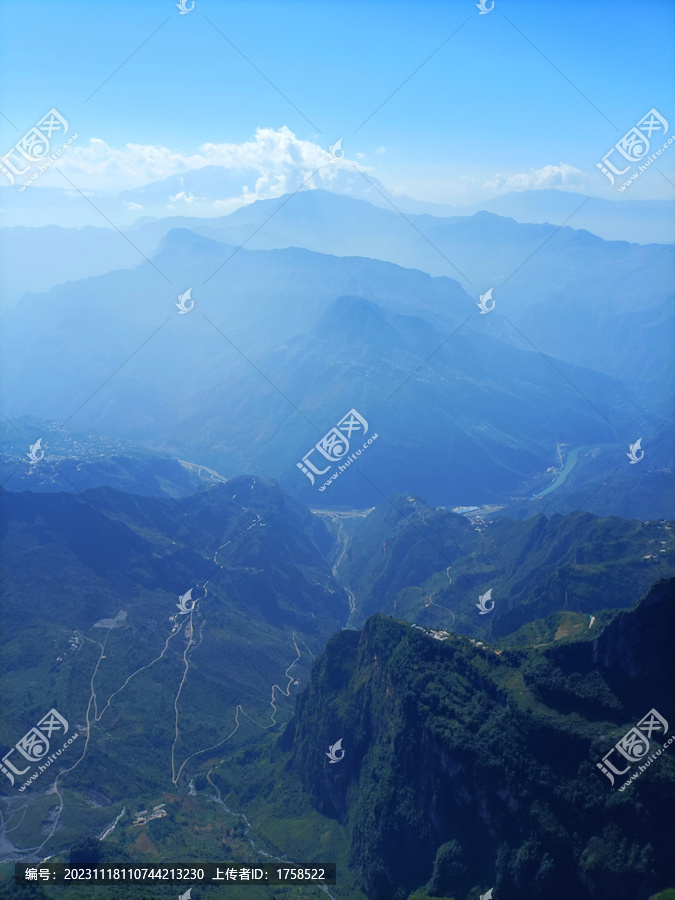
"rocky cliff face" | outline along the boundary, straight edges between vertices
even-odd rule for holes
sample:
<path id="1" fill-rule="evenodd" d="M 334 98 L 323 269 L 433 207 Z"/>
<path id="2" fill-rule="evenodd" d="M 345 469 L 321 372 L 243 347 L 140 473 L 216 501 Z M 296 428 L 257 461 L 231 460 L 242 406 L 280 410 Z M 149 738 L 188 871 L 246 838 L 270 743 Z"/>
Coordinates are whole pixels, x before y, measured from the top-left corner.
<path id="1" fill-rule="evenodd" d="M 565 672 L 597 672 L 623 701 L 626 709 L 640 717 L 645 707 L 665 708 L 672 705 L 673 686 L 675 682 L 675 657 L 672 652 L 672 642 L 675 631 L 675 579 L 663 579 L 656 582 L 648 593 L 633 609 L 619 612 L 594 641 L 558 647 L 547 655 Z"/>
<path id="2" fill-rule="evenodd" d="M 318 810 L 339 820 L 349 829 L 352 863 L 361 873 L 363 890 L 371 900 L 398 900 L 412 895 L 472 900 L 492 886 L 501 900 L 569 900 L 640 900 L 675 882 L 668 848 L 669 806 L 675 797 L 673 764 L 666 756 L 622 793 L 614 792 L 595 764 L 640 717 L 664 698 L 664 692 L 648 703 L 644 689 L 632 690 L 632 679 L 644 677 L 647 688 L 657 682 L 649 671 L 667 671 L 667 643 L 672 640 L 673 583 L 659 583 L 633 611 L 619 614 L 596 640 L 560 648 L 555 657 L 531 650 L 496 652 L 454 635 L 442 641 L 380 615 L 369 619 L 361 633 L 343 632 L 331 638 L 280 742 Z M 344 758 L 331 764 L 326 751 L 341 738 Z M 552 682 L 565 686 L 564 705 L 549 688 Z M 570 681 L 568 671 L 577 662 L 583 671 Z"/>

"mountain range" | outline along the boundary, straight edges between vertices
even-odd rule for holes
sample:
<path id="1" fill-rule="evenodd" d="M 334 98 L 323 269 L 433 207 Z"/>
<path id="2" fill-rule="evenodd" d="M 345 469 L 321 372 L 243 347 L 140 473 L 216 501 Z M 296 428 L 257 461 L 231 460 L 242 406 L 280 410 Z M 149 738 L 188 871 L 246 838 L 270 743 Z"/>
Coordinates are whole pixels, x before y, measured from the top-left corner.
<path id="1" fill-rule="evenodd" d="M 563 191 L 523 191 L 461 209 L 387 196 L 382 184 L 330 163 L 326 185 L 236 207 L 254 174 L 207 167 L 113 196 L 90 192 L 90 226 L 29 228 L 35 213 L 74 216 L 83 196 L 46 187 L 25 191 L 23 211 L 9 202 L 3 236 L 0 494 L 3 618 L 1 758 L 51 709 L 65 722 L 75 743 L 49 771 L 0 769 L 0 898 L 12 896 L 12 862 L 50 859 L 80 865 L 181 861 L 337 863 L 338 883 L 324 891 L 336 900 L 537 900 L 673 900 L 675 878 L 670 841 L 675 765 L 664 743 L 673 728 L 673 602 L 675 598 L 672 230 L 666 201 L 601 200 Z M 319 889 L 296 885 L 273 892 L 288 898 L 314 897 Z M 624 779 L 608 760 L 613 752 L 632 762 Z M 251 900 L 270 898 L 269 888 L 250 886 Z M 143 900 L 143 890 L 124 885 L 125 896 Z M 118 227 L 97 228 L 99 211 Z M 66 886 L 62 900 L 82 895 Z"/>
<path id="2" fill-rule="evenodd" d="M 353 528 L 346 545 L 341 574 L 356 600 L 351 624 L 359 628 L 374 613 L 385 613 L 434 628 L 443 628 L 492 641 L 512 633 L 528 622 L 543 619 L 557 611 L 591 614 L 600 609 L 630 606 L 632 597 L 643 595 L 655 580 L 675 576 L 675 540 L 670 522 L 656 521 L 646 523 L 574 513 L 566 516 L 534 516 L 518 523 L 503 516 L 492 521 L 462 516 L 445 509 L 432 509 L 418 497 L 398 496 L 374 509 Z M 488 613 L 477 613 L 477 601 L 489 590 Z"/>
<path id="3" fill-rule="evenodd" d="M 470 900 L 494 885 L 502 898 L 566 898 L 571 885 L 582 900 L 611 895 L 636 900 L 674 883 L 665 824 L 673 789 L 673 766 L 666 754 L 655 769 L 616 794 L 595 766 L 615 741 L 652 708 L 671 720 L 673 572 L 672 523 L 602 519 L 586 514 L 491 521 L 431 508 L 415 496 L 395 496 L 360 514 L 312 512 L 272 483 L 248 476 L 204 486 L 188 497 L 147 496 L 99 486 L 74 492 L 4 490 L 0 495 L 5 635 L 2 652 L 7 701 L 2 728 L 3 746 L 10 746 L 45 709 L 56 708 L 79 734 L 88 736 L 54 794 L 49 781 L 29 783 L 22 803 L 7 806 L 1 835 L 5 859 L 17 858 L 30 843 L 37 816 L 48 822 L 43 833 L 55 860 L 98 834 L 102 857 L 112 860 L 233 857 L 337 861 L 341 884 L 330 890 L 337 900 L 440 897 Z M 490 589 L 494 607 L 482 616 L 476 601 Z M 339 740 L 344 756 L 331 766 L 327 750 Z M 578 823 L 578 803 L 588 811 Z"/>
<path id="4" fill-rule="evenodd" d="M 274 477 L 309 503 L 312 488 L 296 467 L 317 441 L 350 409 L 356 409 L 389 442 L 385 451 L 381 440 L 362 461 L 370 492 L 363 504 L 363 483 L 345 477 L 329 488 L 332 505 L 372 505 L 378 495 L 412 489 L 437 504 L 454 505 L 525 499 L 545 485 L 561 454 L 558 446 L 599 448 L 611 473 L 639 434 L 647 441 L 661 428 L 670 388 L 668 291 L 662 278 L 668 247 L 634 247 L 633 276 L 614 272 L 625 284 L 616 317 L 582 293 L 553 328 L 527 297 L 520 298 L 518 315 L 498 304 L 490 316 L 480 315 L 474 300 L 453 280 L 363 257 L 337 257 L 298 248 L 279 250 L 242 250 L 184 229 L 173 229 L 162 240 L 160 252 L 147 264 L 52 288 L 49 294 L 28 298 L 4 315 L 7 339 L 3 399 L 6 415 L 31 415 L 95 430 L 151 446 L 176 457 L 195 459 L 228 477 L 243 471 Z M 663 488 L 672 466 L 672 441 L 653 443 L 644 466 Z M 588 269 L 617 270 L 617 247 L 588 235 Z M 539 229 L 554 243 L 564 235 L 494 218 L 496 242 L 505 247 L 503 229 Z M 643 272 L 650 277 L 651 301 L 636 322 L 637 286 Z M 644 508 L 625 501 L 629 483 L 606 511 L 643 516 Z M 195 307 L 189 316 L 175 313 L 176 300 L 189 286 Z M 307 202 L 326 206 L 332 214 L 335 197 L 312 191 Z M 337 198 L 351 217 L 360 211 L 357 201 Z M 423 467 L 417 460 L 420 442 L 427 448 Z M 651 513 L 670 515 L 669 500 Z M 465 229 L 470 218 L 443 227 Z M 477 233 L 467 232 L 464 242 L 475 245 Z M 375 218 L 390 215 L 365 204 Z M 535 257 L 547 269 L 544 247 Z M 572 244 L 584 233 L 567 230 Z"/>

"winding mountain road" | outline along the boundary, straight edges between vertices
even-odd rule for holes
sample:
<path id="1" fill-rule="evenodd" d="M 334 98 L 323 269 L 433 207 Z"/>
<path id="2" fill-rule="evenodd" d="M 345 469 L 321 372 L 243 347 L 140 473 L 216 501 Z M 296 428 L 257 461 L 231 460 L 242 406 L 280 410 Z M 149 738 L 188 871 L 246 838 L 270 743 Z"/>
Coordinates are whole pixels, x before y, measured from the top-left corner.
<path id="1" fill-rule="evenodd" d="M 48 833 L 38 845 L 20 848 L 13 845 L 8 835 L 20 826 L 32 803 L 30 797 L 8 798 L 6 808 L 12 815 L 11 828 L 0 809 L 0 839 L 10 851 L 10 861 L 37 857 L 53 837 L 59 828 L 64 808 L 64 798 L 59 788 L 60 781 L 81 763 L 89 750 L 92 725 L 100 721 L 113 702 L 136 676 L 149 669 L 165 657 L 170 644 L 183 630 L 184 624 L 187 638 L 183 654 L 183 673 L 174 698 L 174 738 L 171 751 L 172 783 L 177 784 L 187 763 L 198 755 L 221 746 L 235 734 L 240 725 L 240 712 L 260 728 L 267 729 L 277 724 L 277 695 L 290 697 L 291 687 L 299 683 L 290 672 L 302 656 L 294 631 L 292 637 L 296 655 L 284 672 L 287 682 L 285 688 L 275 683 L 271 687 L 272 720 L 265 725 L 255 721 L 239 703 L 235 709 L 235 727 L 222 741 L 188 755 L 176 772 L 175 754 L 180 735 L 179 718 L 179 700 L 190 670 L 190 657 L 201 643 L 206 625 L 206 619 L 201 623 L 199 641 L 194 641 L 194 616 L 198 606 L 207 596 L 209 579 L 202 586 L 205 595 L 194 600 L 190 609 L 173 615 L 171 631 L 166 638 L 160 654 L 130 674 L 119 688 L 112 692 L 99 713 L 95 682 L 102 662 L 106 657 L 105 648 L 114 626 L 113 621 L 102 643 L 78 631 L 74 633 L 83 640 L 96 645 L 99 649 L 98 658 L 90 679 L 90 693 L 86 709 L 85 726 L 86 739 L 80 755 L 72 765 L 58 773 L 45 793 L 55 793 L 59 799 L 58 807 L 51 813 Z M 222 543 L 213 553 L 213 562 L 221 570 L 225 564 L 218 561 L 218 555 L 226 547 L 255 528 L 267 525 L 256 512 L 254 521 L 235 536 Z M 110 833 L 119 820 L 121 813 L 106 833 Z M 186 615 L 182 622 L 177 622 L 180 615 Z M 23 801 L 20 806 L 16 806 L 16 801 Z M 249 511 L 246 507 L 242 507 L 243 512 Z"/>

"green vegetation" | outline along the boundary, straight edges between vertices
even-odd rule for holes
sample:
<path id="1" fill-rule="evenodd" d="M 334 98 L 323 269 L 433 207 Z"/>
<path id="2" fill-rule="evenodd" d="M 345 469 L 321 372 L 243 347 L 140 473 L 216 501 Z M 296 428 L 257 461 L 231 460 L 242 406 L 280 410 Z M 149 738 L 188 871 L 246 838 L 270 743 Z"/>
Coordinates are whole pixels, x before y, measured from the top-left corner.
<path id="1" fill-rule="evenodd" d="M 417 497 L 399 496 L 374 510 L 357 528 L 346 553 L 341 574 L 358 599 L 354 625 L 361 625 L 368 616 L 381 612 L 429 627 L 458 631 L 505 647 L 523 644 L 540 644 L 581 636 L 594 614 L 596 618 L 588 638 L 594 637 L 611 616 L 597 611 L 631 606 L 657 579 L 675 575 L 675 544 L 671 523 L 662 521 L 644 522 L 614 518 L 600 518 L 584 512 L 549 518 L 539 515 L 521 522 L 502 518 L 476 525 L 468 519 L 443 509 L 432 509 Z M 476 602 L 490 588 L 495 608 L 489 615 L 477 615 Z M 545 618 L 546 624 L 533 631 L 532 622 Z"/>
<path id="2" fill-rule="evenodd" d="M 313 670 L 311 680 L 280 743 L 280 752 L 300 778 L 316 809 L 337 819 L 350 837 L 350 865 L 362 874 L 362 887 L 370 900 L 398 897 L 454 897 L 471 900 L 493 884 L 501 896 L 526 900 L 606 897 L 637 900 L 672 882 L 670 809 L 675 795 L 675 761 L 666 755 L 623 793 L 616 792 L 595 767 L 606 751 L 653 706 L 666 702 L 668 686 L 651 701 L 624 692 L 620 667 L 634 665 L 624 635 L 629 632 L 643 664 L 655 667 L 666 686 L 672 684 L 673 582 L 662 582 L 632 612 L 620 614 L 602 633 L 600 651 L 607 664 L 594 663 L 594 644 L 584 638 L 555 647 L 555 663 L 546 650 L 525 648 L 497 653 L 456 635 L 441 642 L 392 619 L 374 615 L 360 634 L 343 633 L 333 637 Z M 328 767 L 324 751 L 339 735 L 346 753 L 341 764 Z M 651 640 L 653 623 L 661 623 L 661 636 Z M 643 636 L 651 638 L 642 659 Z M 583 672 L 565 673 L 571 663 Z"/>
<path id="3" fill-rule="evenodd" d="M 4 575 L 3 716 L 1 746 L 10 748 L 53 706 L 69 721 L 69 733 L 81 735 L 63 754 L 59 768 L 75 767 L 58 781 L 65 802 L 59 815 L 59 796 L 48 791 L 58 770 L 55 765 L 21 793 L 7 782 L 2 791 L 14 801 L 4 816 L 15 847 L 35 847 L 58 818 L 58 829 L 44 852 L 66 854 L 79 839 L 97 837 L 127 808 L 110 841 L 127 834 L 122 846 L 134 859 L 146 852 L 166 858 L 219 858 L 218 842 L 195 842 L 174 814 L 176 798 L 184 798 L 190 782 L 237 751 L 280 727 L 291 715 L 294 699 L 329 634 L 347 621 L 347 598 L 332 576 L 326 559 L 333 544 L 322 522 L 273 486 L 255 479 L 238 479 L 181 500 L 134 497 L 104 488 L 86 494 L 3 494 L 5 535 Z M 131 824 L 134 812 L 166 802 L 167 815 L 140 827 Z M 200 599 L 193 614 L 179 617 L 173 632 L 179 596 L 192 586 Z M 209 833 L 219 831 L 211 803 L 202 802 Z M 235 497 L 245 494 L 245 509 Z M 208 595 L 198 587 L 208 580 Z M 126 615 L 111 626 L 121 609 Z"/>
<path id="4" fill-rule="evenodd" d="M 665 806 L 673 801 L 673 760 L 666 754 L 623 793 L 614 792 L 594 764 L 650 708 L 667 709 L 672 680 L 672 586 L 660 580 L 644 601 L 634 604 L 656 572 L 670 572 L 668 554 L 644 566 L 641 557 L 670 539 L 664 524 L 602 520 L 588 515 L 494 523 L 478 530 L 469 520 L 405 497 L 405 519 L 389 505 L 346 522 L 312 514 L 270 484 L 243 477 L 183 499 L 132 497 L 107 488 L 74 494 L 5 494 L 5 599 L 3 747 L 9 747 L 54 706 L 81 737 L 65 752 L 57 796 L 51 772 L 19 794 L 7 784 L 3 806 L 5 832 L 17 849 L 38 846 L 58 860 L 94 857 L 111 862 L 253 862 L 269 856 L 304 863 L 337 862 L 340 883 L 330 891 L 337 900 L 476 899 L 492 885 L 504 900 L 568 899 L 595 900 L 609 890 L 613 900 L 643 900 L 674 882 L 665 862 Z M 76 900 L 143 900 L 143 890 L 38 887 L 35 894 Z M 363 631 L 341 630 L 349 611 L 341 581 L 353 591 Z M 192 586 L 199 601 L 193 614 L 174 621 L 179 596 Z M 478 616 L 476 583 L 482 593 L 494 584 L 495 613 Z M 274 888 L 277 897 L 316 897 L 316 888 Z M 326 750 L 341 738 L 346 756 L 331 765 Z M 11 897 L 10 867 L 0 867 L 0 891 Z M 269 899 L 270 889 L 250 887 L 246 896 Z M 154 892 L 176 900 L 174 889 Z"/>

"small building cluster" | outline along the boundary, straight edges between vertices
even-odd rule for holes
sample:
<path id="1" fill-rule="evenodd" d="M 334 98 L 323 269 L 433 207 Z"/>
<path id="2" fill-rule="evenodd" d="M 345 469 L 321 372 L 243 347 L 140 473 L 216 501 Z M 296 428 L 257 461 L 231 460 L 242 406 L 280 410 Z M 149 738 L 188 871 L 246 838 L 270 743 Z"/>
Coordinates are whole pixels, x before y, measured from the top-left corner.
<path id="1" fill-rule="evenodd" d="M 164 817 L 168 814 L 164 808 L 166 804 L 162 803 L 153 807 L 152 813 L 144 809 L 135 814 L 133 822 L 133 826 L 139 826 L 147 824 L 151 820 Z"/>

